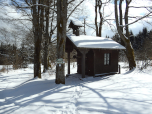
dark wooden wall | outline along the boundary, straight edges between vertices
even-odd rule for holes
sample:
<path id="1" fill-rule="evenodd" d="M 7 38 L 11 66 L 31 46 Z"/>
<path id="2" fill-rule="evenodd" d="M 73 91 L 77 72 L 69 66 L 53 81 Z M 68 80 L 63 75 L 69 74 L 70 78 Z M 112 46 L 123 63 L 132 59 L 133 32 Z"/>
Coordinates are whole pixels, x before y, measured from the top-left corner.
<path id="1" fill-rule="evenodd" d="M 93 76 L 96 74 L 108 73 L 113 72 L 118 72 L 118 52 L 120 51 L 114 50 L 110 50 L 96 49 L 92 50 L 94 49 L 91 50 L 90 49 L 86 55 L 85 66 L 86 66 L 85 73 L 86 75 Z M 77 55 L 77 73 L 81 74 L 82 67 L 81 66 L 82 61 L 81 57 L 82 55 L 78 50 Z M 110 53 L 110 64 L 108 65 L 104 65 L 104 53 Z"/>
<path id="2" fill-rule="evenodd" d="M 72 52 L 72 51 L 74 47 L 71 41 L 67 38 L 66 39 L 65 51 L 68 52 Z"/>
<path id="3" fill-rule="evenodd" d="M 82 72 L 81 73 L 82 70 L 82 66 L 81 68 L 82 64 L 82 55 L 77 49 L 77 73 L 81 74 Z"/>
<path id="4" fill-rule="evenodd" d="M 94 50 L 94 55 L 95 59 L 94 57 L 95 62 L 94 60 L 95 68 L 94 67 L 95 70 L 95 74 L 109 73 L 112 72 L 118 72 L 118 51 L 116 50 L 104 50 L 100 49 L 102 50 Z M 104 53 L 110 53 L 110 64 L 108 65 L 104 65 Z"/>
<path id="5" fill-rule="evenodd" d="M 93 50 L 89 50 L 87 54 L 86 55 L 86 74 L 90 76 L 94 76 L 94 54 Z"/>

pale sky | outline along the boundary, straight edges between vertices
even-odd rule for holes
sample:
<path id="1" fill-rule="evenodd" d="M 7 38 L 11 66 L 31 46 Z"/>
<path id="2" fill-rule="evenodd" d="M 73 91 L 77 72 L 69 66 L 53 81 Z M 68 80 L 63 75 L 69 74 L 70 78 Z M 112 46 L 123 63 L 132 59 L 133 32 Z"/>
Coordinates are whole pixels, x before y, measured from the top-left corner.
<path id="1" fill-rule="evenodd" d="M 94 26 L 95 11 L 94 6 L 94 0 L 85 0 L 81 6 L 79 8 L 83 10 L 84 11 L 76 14 L 74 14 L 69 18 L 71 19 L 76 18 L 82 21 L 84 17 L 87 17 L 87 23 L 91 25 L 92 26 Z M 151 22 L 151 19 L 145 19 L 143 20 L 138 22 L 134 24 L 129 26 L 130 30 L 132 30 L 134 34 L 136 34 L 140 31 L 141 31 L 143 27 L 147 27 L 148 30 L 152 29 L 152 26 L 143 21 L 146 20 L 149 22 Z M 16 18 L 26 18 L 22 16 L 19 12 L 17 13 L 13 8 L 9 7 L 4 7 L 6 8 L 0 9 L 0 17 L 4 16 L 5 15 L 2 13 L 7 13 L 8 16 L 18 19 Z M 109 3 L 105 8 L 104 10 L 104 14 L 105 16 L 110 15 L 107 19 L 114 19 L 114 5 L 113 3 Z M 129 12 L 129 16 L 142 16 L 144 15 L 149 12 L 145 9 L 142 9 L 130 8 Z M 131 2 L 130 6 L 149 6 L 149 4 L 152 4 L 152 1 L 146 0 L 132 0 L 132 4 Z M 116 33 L 114 32 L 112 32 L 109 26 L 106 22 L 103 26 L 102 35 L 104 38 L 107 35 L 111 37 Z M 5 27 L 10 30 L 14 28 L 13 27 L 7 23 L 1 22 L 0 20 L 0 27 Z M 95 36 L 95 31 L 92 29 L 88 27 L 86 29 L 87 35 L 91 35 Z M 110 22 L 112 24 L 112 28 L 115 28 L 115 21 L 114 20 Z M 29 26 L 32 26 L 29 24 L 32 24 L 24 20 L 22 22 Z M 123 11 L 124 13 L 125 5 L 125 4 L 123 4 Z M 129 20 L 129 23 L 135 20 L 136 19 L 131 19 L 133 20 Z M 81 0 L 76 0 L 79 1 Z M 115 30 L 117 29 L 113 29 Z"/>
<path id="2" fill-rule="evenodd" d="M 94 24 L 95 13 L 94 8 L 94 1 L 90 2 L 90 0 L 87 0 L 82 4 L 85 9 L 86 9 L 85 14 L 88 18 L 87 17 L 88 23 L 93 24 Z M 145 21 L 152 22 L 151 19 L 143 19 L 143 20 L 138 22 L 134 24 L 129 26 L 130 30 L 132 30 L 135 35 L 140 31 L 141 31 L 143 27 L 147 27 L 148 30 L 151 30 L 152 29 L 152 25 L 147 24 Z M 149 12 L 144 8 L 130 8 L 129 11 L 129 16 L 142 16 Z M 105 7 L 104 12 L 104 14 L 105 16 L 110 15 L 110 16 L 106 18 L 108 19 L 114 19 L 115 15 L 114 17 L 114 4 L 110 3 Z M 132 0 L 131 4 L 129 5 L 132 6 L 151 6 L 148 4 L 152 4 L 152 1 L 148 0 Z M 111 30 L 107 24 L 106 22 L 103 27 L 102 34 L 103 37 L 107 36 L 105 35 L 112 36 L 114 35 L 114 32 L 111 31 Z M 88 32 L 87 33 L 88 35 L 92 35 L 92 34 L 94 30 L 93 30 L 89 28 L 87 30 Z M 123 3 L 123 12 L 125 12 L 125 3 Z M 129 19 L 129 23 L 134 21 L 137 19 L 131 19 L 130 21 Z M 115 21 L 111 21 L 111 22 L 115 27 Z M 95 31 L 94 34 L 95 36 Z"/>

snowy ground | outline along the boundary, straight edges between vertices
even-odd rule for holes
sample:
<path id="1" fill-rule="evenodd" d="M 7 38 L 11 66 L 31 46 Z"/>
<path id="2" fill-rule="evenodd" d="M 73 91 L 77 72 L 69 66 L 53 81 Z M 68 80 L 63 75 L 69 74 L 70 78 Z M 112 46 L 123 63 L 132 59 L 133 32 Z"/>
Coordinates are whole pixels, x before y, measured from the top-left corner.
<path id="1" fill-rule="evenodd" d="M 109 76 L 97 77 L 96 78 L 90 77 L 83 79 L 78 75 L 75 74 L 66 79 L 66 84 L 64 85 L 61 84 L 57 85 L 55 83 L 55 77 L 54 73 L 49 72 L 42 75 L 42 79 L 33 79 L 33 67 L 31 64 L 29 68 L 17 70 L 12 70 L 7 73 L 0 73 L 0 113 L 3 114 L 48 114 L 46 113 L 53 114 L 151 114 L 152 110 L 152 75 L 151 77 L 152 72 L 150 68 L 144 71 L 140 71 L 137 69 L 127 72 L 125 67 L 123 63 L 121 63 L 122 69 L 122 74 L 118 74 Z M 72 74 L 76 72 L 76 68 L 72 68 L 73 64 L 71 70 Z"/>

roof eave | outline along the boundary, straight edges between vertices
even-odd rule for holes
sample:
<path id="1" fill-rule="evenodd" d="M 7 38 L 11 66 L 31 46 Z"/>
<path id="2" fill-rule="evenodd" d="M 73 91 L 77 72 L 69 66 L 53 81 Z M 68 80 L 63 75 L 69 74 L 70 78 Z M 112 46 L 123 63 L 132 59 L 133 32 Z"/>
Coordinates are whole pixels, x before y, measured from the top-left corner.
<path id="1" fill-rule="evenodd" d="M 86 49 L 98 49 L 111 50 L 125 50 L 127 49 L 117 48 L 95 48 L 83 47 L 78 47 L 75 45 L 79 50 L 79 48 L 83 49 L 81 48 Z"/>

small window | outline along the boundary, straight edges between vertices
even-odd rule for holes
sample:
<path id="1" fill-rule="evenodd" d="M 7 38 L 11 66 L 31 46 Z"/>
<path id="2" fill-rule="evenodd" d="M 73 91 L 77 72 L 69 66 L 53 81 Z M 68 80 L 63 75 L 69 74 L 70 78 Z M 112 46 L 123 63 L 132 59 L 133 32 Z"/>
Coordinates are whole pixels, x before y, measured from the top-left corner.
<path id="1" fill-rule="evenodd" d="M 104 65 L 109 65 L 110 63 L 110 53 L 105 53 L 104 56 Z"/>

